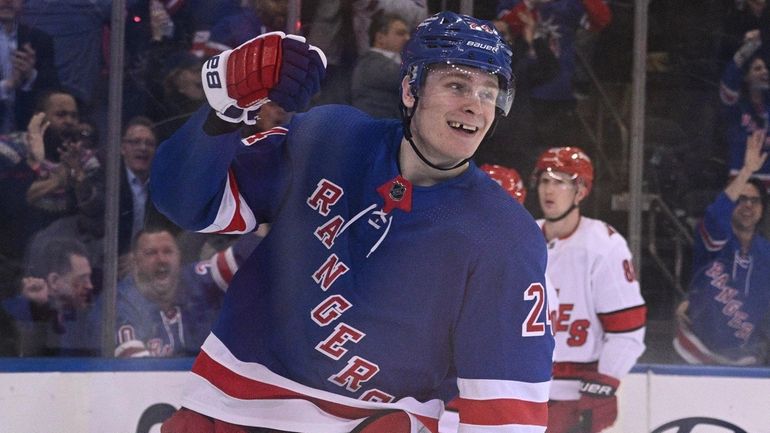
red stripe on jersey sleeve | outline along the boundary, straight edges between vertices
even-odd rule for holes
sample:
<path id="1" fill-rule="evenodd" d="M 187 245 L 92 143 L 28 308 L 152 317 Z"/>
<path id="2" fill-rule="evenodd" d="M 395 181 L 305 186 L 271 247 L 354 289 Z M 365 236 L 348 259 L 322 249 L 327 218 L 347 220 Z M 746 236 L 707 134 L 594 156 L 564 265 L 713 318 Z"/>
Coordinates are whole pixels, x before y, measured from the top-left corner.
<path id="1" fill-rule="evenodd" d="M 216 254 L 216 265 L 219 272 L 221 276 L 225 283 L 229 285 L 232 279 L 234 272 L 230 267 L 227 261 L 226 255 L 226 251 L 222 251 Z"/>
<path id="2" fill-rule="evenodd" d="M 228 170 L 228 174 L 230 189 L 229 193 L 232 195 L 235 203 L 235 209 L 231 220 L 227 227 L 220 231 L 220 233 L 226 233 L 236 231 L 244 231 L 246 228 L 246 223 L 241 213 L 240 195 L 235 176 L 232 170 Z"/>
<path id="3" fill-rule="evenodd" d="M 609 313 L 598 314 L 600 321 L 605 332 L 611 332 L 616 333 L 633 331 L 643 327 L 646 323 L 646 315 L 647 309 L 645 305 L 638 306 Z"/>
<path id="4" fill-rule="evenodd" d="M 511 424 L 546 426 L 548 410 L 546 401 L 541 403 L 514 399 L 503 399 L 475 400 L 459 398 L 452 401 L 459 411 L 460 423 L 464 424 L 492 426 Z"/>
<path id="5" fill-rule="evenodd" d="M 707 250 L 712 252 L 717 251 L 723 248 L 727 244 L 727 239 L 722 240 L 718 240 L 714 239 L 708 231 L 703 221 L 701 221 L 698 226 L 698 231 L 701 237 Z"/>

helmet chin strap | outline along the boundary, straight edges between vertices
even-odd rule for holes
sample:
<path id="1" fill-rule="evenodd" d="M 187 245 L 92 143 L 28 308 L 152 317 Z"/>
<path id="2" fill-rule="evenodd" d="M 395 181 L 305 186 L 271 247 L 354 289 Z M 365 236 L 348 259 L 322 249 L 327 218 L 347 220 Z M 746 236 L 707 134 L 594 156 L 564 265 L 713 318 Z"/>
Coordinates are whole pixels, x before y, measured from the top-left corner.
<path id="1" fill-rule="evenodd" d="M 460 167 L 467 163 L 475 156 L 475 152 L 468 158 L 462 160 L 452 167 L 442 167 L 435 164 L 428 160 L 417 147 L 413 140 L 411 130 L 411 121 L 417 106 L 419 98 L 414 95 L 414 106 L 411 113 L 410 113 L 408 108 L 401 101 L 400 106 L 402 114 L 402 120 L 404 132 L 404 136 L 409 143 L 412 149 L 417 155 L 423 163 L 434 169 L 442 171 L 450 171 Z M 492 124 L 492 125 L 484 138 L 485 139 L 491 136 L 496 128 L 498 117 L 496 115 Z"/>
<path id="2" fill-rule="evenodd" d="M 557 222 L 567 217 L 572 211 L 578 207 L 577 205 L 573 203 L 565 212 L 560 215 L 559 216 L 550 218 L 546 217 L 544 219 L 549 222 Z"/>

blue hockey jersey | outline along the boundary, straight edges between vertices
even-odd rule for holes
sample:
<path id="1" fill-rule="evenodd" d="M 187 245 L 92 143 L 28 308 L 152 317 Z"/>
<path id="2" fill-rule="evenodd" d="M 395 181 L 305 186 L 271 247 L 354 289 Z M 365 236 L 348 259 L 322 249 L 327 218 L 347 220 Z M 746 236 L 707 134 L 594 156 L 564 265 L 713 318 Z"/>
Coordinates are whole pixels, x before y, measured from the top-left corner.
<path id="1" fill-rule="evenodd" d="M 399 175 L 398 154 L 403 135 L 399 121 L 375 120 L 348 106 L 322 106 L 294 116 L 289 125 L 242 139 L 238 132 L 210 137 L 201 130 L 210 108 L 204 107 L 157 150 L 150 187 L 158 208 L 183 228 L 199 231 L 246 232 L 267 221 L 271 231 L 232 279 L 220 316 L 195 363 L 183 406 L 232 423 L 299 432 L 349 432 L 367 418 L 384 410 L 401 410 L 436 433 L 447 379 L 456 381 L 459 392 L 460 432 L 482 426 L 489 432 L 541 432 L 545 431 L 553 345 L 543 288 L 546 252 L 542 234 L 528 212 L 474 165 L 459 176 L 430 187 L 411 186 Z"/>
<path id="2" fill-rule="evenodd" d="M 735 205 L 723 191 L 707 209 L 703 220 L 699 226 L 693 254 L 693 269 L 695 270 L 688 294 L 690 326 L 680 325 L 674 344 L 676 349 L 688 362 L 700 364 L 748 365 L 764 363 L 769 340 L 767 325 L 770 318 L 770 242 L 759 234 L 755 235 L 747 255 L 742 255 L 740 243 L 732 231 L 731 218 Z"/>

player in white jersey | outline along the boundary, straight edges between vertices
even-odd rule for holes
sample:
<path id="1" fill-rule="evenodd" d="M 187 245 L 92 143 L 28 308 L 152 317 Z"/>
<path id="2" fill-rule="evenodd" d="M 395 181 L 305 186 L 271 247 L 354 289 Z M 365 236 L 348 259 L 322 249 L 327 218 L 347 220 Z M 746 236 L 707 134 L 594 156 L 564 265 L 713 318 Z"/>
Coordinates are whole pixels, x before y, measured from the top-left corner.
<path id="1" fill-rule="evenodd" d="M 536 185 L 543 218 L 537 221 L 543 231 L 548 247 L 547 273 L 558 294 L 559 306 L 552 320 L 555 338 L 553 381 L 550 394 L 548 433 L 563 433 L 572 431 L 599 432 L 613 424 L 617 416 L 617 400 L 614 394 L 623 376 L 627 374 L 645 348 L 644 341 L 646 309 L 634 271 L 631 253 L 623 236 L 605 222 L 581 216 L 579 205 L 590 193 L 594 176 L 593 166 L 589 157 L 578 147 L 550 148 L 540 156 L 532 176 Z"/>

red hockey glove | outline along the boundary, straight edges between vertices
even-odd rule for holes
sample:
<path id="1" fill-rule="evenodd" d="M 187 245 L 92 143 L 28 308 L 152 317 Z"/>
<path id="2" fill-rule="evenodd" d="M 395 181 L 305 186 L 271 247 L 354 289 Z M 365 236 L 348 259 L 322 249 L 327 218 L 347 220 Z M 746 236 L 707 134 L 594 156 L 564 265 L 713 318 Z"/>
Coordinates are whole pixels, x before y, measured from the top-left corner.
<path id="1" fill-rule="evenodd" d="M 271 32 L 259 36 L 246 42 L 235 49 L 225 51 L 207 60 L 202 69 L 202 81 L 207 100 L 220 118 L 233 123 L 255 124 L 259 108 L 271 99 L 287 111 L 296 111 L 304 107 L 320 87 L 320 82 L 325 73 L 326 59 L 321 50 L 306 43 L 304 37 L 293 35 L 287 35 L 282 32 Z"/>
<path id="2" fill-rule="evenodd" d="M 580 388 L 581 396 L 578 402 L 578 408 L 581 414 L 582 419 L 581 423 L 588 427 L 587 433 L 597 433 L 610 426 L 614 423 L 617 417 L 617 400 L 615 393 L 620 384 L 619 380 L 607 375 L 602 374 L 598 373 L 588 373 L 584 375 Z"/>

